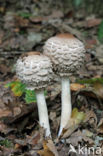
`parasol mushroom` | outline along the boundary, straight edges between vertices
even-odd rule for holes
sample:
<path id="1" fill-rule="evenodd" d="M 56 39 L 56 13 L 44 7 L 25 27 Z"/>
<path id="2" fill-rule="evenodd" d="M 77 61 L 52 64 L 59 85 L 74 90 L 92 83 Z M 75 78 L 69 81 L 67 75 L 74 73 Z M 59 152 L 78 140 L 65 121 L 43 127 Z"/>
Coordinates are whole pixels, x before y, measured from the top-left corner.
<path id="1" fill-rule="evenodd" d="M 47 40 L 44 46 L 44 55 L 48 56 L 51 59 L 53 67 L 54 72 L 61 77 L 61 81 L 62 91 L 61 96 L 62 104 L 61 115 L 61 119 L 60 128 L 58 136 L 60 136 L 63 130 L 67 124 L 71 116 L 72 109 L 71 100 L 70 82 L 69 78 L 70 76 L 75 74 L 82 65 L 84 61 L 85 54 L 85 50 L 84 45 L 81 41 L 74 37 L 72 34 L 65 33 L 63 34 L 59 34 Z"/>
<path id="2" fill-rule="evenodd" d="M 41 126 L 45 129 L 45 133 L 46 137 L 47 137 L 51 136 L 49 123 L 48 114 L 45 98 L 44 94 L 44 90 L 48 85 L 51 82 L 53 73 L 52 70 L 52 65 L 50 59 L 46 56 L 43 55 L 38 52 L 30 52 L 25 55 L 21 57 L 17 60 L 16 67 L 16 73 L 18 77 L 22 82 L 26 84 L 27 88 L 27 89 L 31 90 L 35 90 L 37 102 L 39 117 L 39 121 Z"/>

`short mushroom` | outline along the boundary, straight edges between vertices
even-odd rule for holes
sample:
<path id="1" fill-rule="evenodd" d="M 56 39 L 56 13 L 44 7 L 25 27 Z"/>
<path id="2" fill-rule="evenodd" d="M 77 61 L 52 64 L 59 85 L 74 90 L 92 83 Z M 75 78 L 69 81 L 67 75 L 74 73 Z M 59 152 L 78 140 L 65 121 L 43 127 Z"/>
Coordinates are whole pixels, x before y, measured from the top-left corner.
<path id="1" fill-rule="evenodd" d="M 74 74 L 75 74 L 78 69 L 80 68 L 84 61 L 85 53 L 85 49 L 84 44 L 72 35 L 72 34 L 65 33 L 63 34 L 59 34 L 47 40 L 44 46 L 43 54 L 47 56 L 51 59 L 53 67 L 54 72 L 61 77 L 61 83 L 62 89 L 61 98 L 62 102 L 61 117 L 61 121 L 60 128 L 58 136 L 60 136 L 63 130 L 67 124 L 71 116 L 72 109 L 71 100 L 70 83 L 69 77 Z"/>
<path id="2" fill-rule="evenodd" d="M 16 73 L 19 79 L 25 84 L 26 84 L 28 90 L 35 90 L 37 101 L 39 117 L 39 121 L 41 126 L 45 129 L 45 136 L 47 137 L 51 137 L 50 128 L 49 123 L 48 114 L 45 97 L 44 94 L 44 90 L 48 85 L 51 82 L 53 74 L 52 69 L 52 65 L 50 59 L 46 56 L 43 55 L 38 52 L 31 52 L 29 53 L 28 53 L 22 57 L 21 57 L 17 60 L 16 67 Z"/>

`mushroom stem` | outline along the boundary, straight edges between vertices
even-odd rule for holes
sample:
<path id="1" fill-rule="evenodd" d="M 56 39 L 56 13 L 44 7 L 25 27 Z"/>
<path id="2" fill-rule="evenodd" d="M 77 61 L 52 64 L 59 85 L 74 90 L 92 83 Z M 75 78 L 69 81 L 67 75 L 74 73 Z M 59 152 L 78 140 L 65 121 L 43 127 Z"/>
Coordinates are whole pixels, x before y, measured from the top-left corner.
<path id="1" fill-rule="evenodd" d="M 61 83 L 62 85 L 61 100 L 62 104 L 61 113 L 61 120 L 60 127 L 59 131 L 58 136 L 60 136 L 63 130 L 67 124 L 71 116 L 72 107 L 71 104 L 71 95 L 70 86 L 70 82 L 68 77 L 63 77 L 61 81 L 63 82 Z"/>
<path id="2" fill-rule="evenodd" d="M 45 133 L 46 137 L 51 137 L 51 135 L 49 123 L 48 114 L 46 102 L 44 94 L 44 91 L 42 90 L 38 90 L 40 91 L 36 91 L 37 106 L 38 106 L 39 119 L 40 125 L 45 129 Z"/>

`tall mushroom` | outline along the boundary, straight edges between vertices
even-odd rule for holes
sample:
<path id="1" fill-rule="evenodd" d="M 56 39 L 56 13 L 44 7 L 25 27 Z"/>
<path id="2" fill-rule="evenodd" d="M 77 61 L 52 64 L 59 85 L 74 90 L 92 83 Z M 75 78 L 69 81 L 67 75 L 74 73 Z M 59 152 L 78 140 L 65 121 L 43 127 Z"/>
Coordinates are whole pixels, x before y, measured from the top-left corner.
<path id="1" fill-rule="evenodd" d="M 53 74 L 52 69 L 52 65 L 50 59 L 46 56 L 43 55 L 38 52 L 32 52 L 28 53 L 22 57 L 21 57 L 17 60 L 16 67 L 16 73 L 18 77 L 22 82 L 26 84 L 27 88 L 27 89 L 31 90 L 35 90 L 36 94 L 38 108 L 39 118 L 40 125 L 44 128 L 46 132 L 45 131 L 46 137 L 47 137 L 51 136 L 49 123 L 48 114 L 46 103 L 44 95 L 44 90 L 50 82 L 52 79 Z"/>
<path id="2" fill-rule="evenodd" d="M 74 74 L 76 73 L 76 72 L 81 66 L 84 60 L 85 54 L 85 49 L 83 43 L 76 38 L 71 34 L 69 34 L 63 33 L 65 34 L 60 34 L 50 38 L 46 42 L 43 49 L 44 49 L 44 51 L 43 53 L 48 56 L 49 56 L 52 62 L 54 72 L 60 76 L 61 78 L 62 93 L 61 94 L 62 105 L 61 114 L 61 121 L 60 128 L 58 136 L 60 136 L 62 132 L 63 128 L 65 128 L 65 127 L 69 120 L 71 116 L 72 109 L 71 102 L 71 101 L 70 82 L 69 77 Z"/>

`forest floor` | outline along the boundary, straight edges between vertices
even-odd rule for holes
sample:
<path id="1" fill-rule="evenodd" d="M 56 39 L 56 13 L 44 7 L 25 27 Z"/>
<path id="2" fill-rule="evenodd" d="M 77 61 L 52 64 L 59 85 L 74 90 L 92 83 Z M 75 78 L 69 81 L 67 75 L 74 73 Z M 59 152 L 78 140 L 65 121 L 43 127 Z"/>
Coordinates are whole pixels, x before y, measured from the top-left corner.
<path id="1" fill-rule="evenodd" d="M 94 14 L 88 16 L 83 10 L 76 12 L 69 8 L 65 15 L 64 10 L 55 8 L 51 9 L 46 3 L 45 6 L 35 0 L 32 6 L 28 3 L 21 4 L 21 8 L 14 3 L 1 3 L 0 8 L 0 156 L 71 156 L 90 156 L 94 155 L 103 156 L 103 43 L 102 45 L 103 37 L 103 27 L 102 18 Z M 33 94 L 22 89 L 23 85 L 17 79 L 15 71 L 15 63 L 19 56 L 23 53 L 31 51 L 38 51 L 42 52 L 42 48 L 46 40 L 50 37 L 58 33 L 73 33 L 78 39 L 84 42 L 86 48 L 85 63 L 78 73 L 78 77 L 72 76 L 71 81 L 72 103 L 73 110 L 72 117 L 60 138 L 57 138 L 60 120 L 61 104 L 61 90 L 60 83 L 56 81 L 46 89 L 46 97 L 48 105 L 50 124 L 51 125 L 52 139 L 45 140 L 43 134 L 43 129 L 39 127 L 36 101 Z"/>

